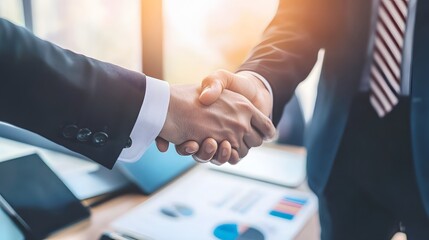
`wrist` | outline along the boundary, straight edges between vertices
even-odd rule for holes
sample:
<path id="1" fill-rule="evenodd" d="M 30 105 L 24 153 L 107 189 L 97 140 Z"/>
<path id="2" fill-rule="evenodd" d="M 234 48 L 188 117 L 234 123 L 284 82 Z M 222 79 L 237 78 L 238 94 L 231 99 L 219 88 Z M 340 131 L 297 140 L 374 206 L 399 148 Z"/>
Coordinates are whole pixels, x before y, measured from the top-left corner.
<path id="1" fill-rule="evenodd" d="M 189 121 L 196 118 L 194 111 L 197 103 L 199 103 L 198 100 L 199 89 L 197 85 L 170 85 L 170 103 L 168 108 L 166 120 L 158 136 L 174 144 L 181 144 L 185 140 L 192 140 L 190 135 L 192 131 L 189 128 Z"/>
<path id="2" fill-rule="evenodd" d="M 158 136 L 170 142 L 174 141 L 172 138 L 176 128 L 174 119 L 176 118 L 174 109 L 175 110 L 177 103 L 177 98 L 175 97 L 176 93 L 176 89 L 175 86 L 170 86 L 169 107 L 168 105 L 167 115 L 163 126 Z"/>

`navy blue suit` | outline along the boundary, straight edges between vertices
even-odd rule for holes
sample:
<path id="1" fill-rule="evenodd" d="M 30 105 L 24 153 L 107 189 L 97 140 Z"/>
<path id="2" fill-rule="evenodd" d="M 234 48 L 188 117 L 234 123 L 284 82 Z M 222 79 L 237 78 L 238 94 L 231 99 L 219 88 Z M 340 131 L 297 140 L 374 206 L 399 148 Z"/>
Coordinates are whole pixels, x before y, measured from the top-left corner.
<path id="1" fill-rule="evenodd" d="M 362 76 L 370 36 L 371 0 L 336 0 L 313 1 L 309 0 L 285 0 L 280 2 L 277 14 L 264 33 L 262 42 L 253 49 L 249 57 L 238 70 L 247 70 L 257 72 L 268 80 L 272 87 L 274 98 L 273 120 L 276 124 L 282 114 L 283 107 L 292 96 L 295 88 L 306 77 L 316 61 L 317 54 L 320 49 L 325 49 L 325 56 L 321 74 L 316 105 L 311 125 L 308 127 L 305 139 L 308 152 L 308 181 L 310 186 L 319 196 L 323 196 L 332 173 L 347 128 L 353 102 L 359 94 L 359 87 Z M 420 0 L 417 4 L 417 10 L 413 42 L 412 69 L 412 90 L 405 110 L 407 120 L 404 124 L 409 122 L 410 146 L 415 178 L 426 213 L 429 213 L 429 1 Z"/>
<path id="2" fill-rule="evenodd" d="M 146 79 L 143 74 L 127 70 L 117 66 L 90 58 L 61 48 L 53 44 L 35 37 L 32 33 L 5 20 L 0 18 L 0 120 L 34 132 L 71 150 L 86 156 L 108 168 L 112 168 L 124 147 L 130 144 L 129 137 L 140 110 L 145 95 Z"/>

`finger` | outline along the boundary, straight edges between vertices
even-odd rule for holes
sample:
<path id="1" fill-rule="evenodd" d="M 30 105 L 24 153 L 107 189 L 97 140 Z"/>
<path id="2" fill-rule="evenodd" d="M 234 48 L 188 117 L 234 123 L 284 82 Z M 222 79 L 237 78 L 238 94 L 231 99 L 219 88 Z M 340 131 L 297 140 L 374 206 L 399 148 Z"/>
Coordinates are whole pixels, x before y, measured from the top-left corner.
<path id="1" fill-rule="evenodd" d="M 199 97 L 199 100 L 202 104 L 206 105 L 210 105 L 216 101 L 220 96 L 226 85 L 223 81 L 226 81 L 226 79 L 212 76 L 208 76 L 210 77 L 205 78 L 202 83 L 202 91 Z"/>
<path id="2" fill-rule="evenodd" d="M 194 154 L 199 150 L 199 144 L 195 141 L 188 141 L 179 145 L 176 145 L 176 151 L 181 155 L 186 156 Z"/>
<path id="3" fill-rule="evenodd" d="M 247 146 L 246 145 L 243 141 L 241 145 L 238 149 L 238 154 L 240 159 L 245 157 L 247 154 L 249 150 L 249 147 Z"/>
<path id="4" fill-rule="evenodd" d="M 219 166 L 225 163 L 230 159 L 231 153 L 231 145 L 227 140 L 223 140 L 220 145 L 215 158 L 211 160 L 211 164 L 212 163 Z"/>
<path id="5" fill-rule="evenodd" d="M 156 141 L 156 145 L 159 151 L 162 152 L 166 152 L 168 150 L 169 146 L 169 142 L 164 139 L 160 137 L 158 137 L 154 140 Z"/>
<path id="6" fill-rule="evenodd" d="M 253 115 L 251 119 L 251 124 L 261 135 L 265 140 L 271 139 L 275 137 L 276 131 L 275 127 L 270 119 L 261 112 L 255 108 L 254 107 Z"/>
<path id="7" fill-rule="evenodd" d="M 252 129 L 250 132 L 245 134 L 243 138 L 244 143 L 250 148 L 251 147 L 257 147 L 261 145 L 262 145 L 263 141 L 263 137 L 256 129 Z"/>
<path id="8" fill-rule="evenodd" d="M 198 162 L 205 163 L 211 160 L 216 153 L 218 146 L 216 141 L 212 138 L 208 138 L 204 140 L 200 147 L 200 148 L 197 153 L 193 155 L 193 158 Z"/>
<path id="9" fill-rule="evenodd" d="M 235 150 L 237 149 L 232 149 L 230 158 L 228 162 L 233 165 L 237 164 L 240 160 L 241 160 L 237 151 Z"/>

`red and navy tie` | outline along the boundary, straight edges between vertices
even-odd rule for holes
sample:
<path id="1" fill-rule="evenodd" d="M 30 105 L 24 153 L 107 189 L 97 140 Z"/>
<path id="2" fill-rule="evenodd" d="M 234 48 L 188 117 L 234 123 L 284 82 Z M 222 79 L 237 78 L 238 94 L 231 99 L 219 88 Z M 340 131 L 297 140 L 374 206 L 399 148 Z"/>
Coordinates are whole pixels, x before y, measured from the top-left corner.
<path id="1" fill-rule="evenodd" d="M 397 105 L 401 88 L 401 67 L 405 33 L 408 10 L 408 0 L 381 0 L 379 4 L 374 46 L 373 57 L 373 62 L 370 71 L 370 101 L 379 117 L 383 117 L 392 110 L 395 105 Z"/>

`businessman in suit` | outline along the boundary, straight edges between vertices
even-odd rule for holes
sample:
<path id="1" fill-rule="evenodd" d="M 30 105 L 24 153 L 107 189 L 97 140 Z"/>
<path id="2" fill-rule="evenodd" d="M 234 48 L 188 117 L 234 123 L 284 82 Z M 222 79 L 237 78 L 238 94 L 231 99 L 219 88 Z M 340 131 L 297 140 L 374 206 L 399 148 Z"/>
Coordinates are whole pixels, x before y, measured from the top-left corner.
<path id="1" fill-rule="evenodd" d="M 320 219 L 322 230 L 321 239 L 389 239 L 399 230 L 406 232 L 408 239 L 429 239 L 429 49 L 429 2 L 421 0 L 376 0 L 372 1 L 334 0 L 315 1 L 307 0 L 281 0 L 277 13 L 265 31 L 261 42 L 252 51 L 248 58 L 235 73 L 220 70 L 206 78 L 202 85 L 205 89 L 200 97 L 201 102 L 210 105 L 225 88 L 244 95 L 266 114 L 272 114 L 273 123 L 278 124 L 284 106 L 292 96 L 295 88 L 309 73 L 315 63 L 319 49 L 325 49 L 325 53 L 313 118 L 306 134 L 308 182 L 311 188 L 319 196 Z"/>
<path id="2" fill-rule="evenodd" d="M 210 148 L 198 149 L 198 145 L 191 145 L 186 152 L 199 154 L 206 158 L 210 158 L 216 153 L 218 142 L 224 154 L 217 156 L 227 161 L 237 161 L 240 156 L 245 155 L 250 147 L 261 145 L 263 138 L 273 136 L 276 130 L 269 119 L 253 106 L 251 102 L 241 95 L 230 91 L 225 92 L 213 106 L 202 105 L 198 100 L 200 89 L 198 85 L 178 85 L 170 86 L 166 83 L 126 69 L 77 54 L 35 37 L 32 33 L 5 20 L 0 18 L 0 120 L 34 132 L 52 141 L 88 157 L 108 168 L 112 168 L 117 159 L 128 161 L 138 160 L 147 148 L 158 136 L 178 145 L 189 139 Z M 207 137 L 212 137 L 204 142 Z M 216 140 L 215 144 L 209 143 Z"/>

